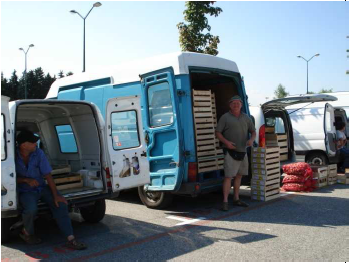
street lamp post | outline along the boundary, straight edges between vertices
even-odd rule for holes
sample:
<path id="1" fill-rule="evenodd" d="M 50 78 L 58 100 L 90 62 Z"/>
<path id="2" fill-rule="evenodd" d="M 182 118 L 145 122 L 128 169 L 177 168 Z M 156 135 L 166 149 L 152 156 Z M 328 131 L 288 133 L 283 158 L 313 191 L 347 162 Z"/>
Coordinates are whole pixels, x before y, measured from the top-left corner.
<path id="1" fill-rule="evenodd" d="M 30 48 L 35 46 L 32 44 L 30 44 L 27 50 L 28 51 L 24 51 L 24 49 L 23 48 L 19 48 L 19 50 L 22 50 L 24 52 L 25 56 L 25 99 L 27 99 L 27 54 Z"/>
<path id="2" fill-rule="evenodd" d="M 313 60 L 311 59 L 320 55 L 318 52 L 317 54 L 316 54 L 313 56 L 308 60 L 307 60 L 303 57 L 299 55 L 299 56 L 296 57 L 304 59 L 307 63 L 307 95 L 308 93 L 308 62 L 311 60 Z"/>
<path id="3" fill-rule="evenodd" d="M 100 2 L 96 2 L 92 7 L 85 17 L 84 17 L 79 13 L 77 11 L 73 10 L 69 11 L 73 14 L 78 14 L 83 20 L 83 72 L 85 72 L 85 21 L 88 16 L 94 7 L 100 7 L 102 4 Z"/>

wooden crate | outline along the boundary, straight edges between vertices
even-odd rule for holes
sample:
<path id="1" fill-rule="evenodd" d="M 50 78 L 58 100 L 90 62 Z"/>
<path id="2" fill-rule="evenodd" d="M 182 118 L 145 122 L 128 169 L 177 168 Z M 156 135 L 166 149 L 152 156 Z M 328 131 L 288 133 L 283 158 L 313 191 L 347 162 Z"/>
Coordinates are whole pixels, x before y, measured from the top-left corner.
<path id="1" fill-rule="evenodd" d="M 266 133 L 265 135 L 266 143 L 266 147 L 278 147 L 278 142 L 277 135 L 275 134 Z"/>
<path id="2" fill-rule="evenodd" d="M 69 165 L 52 165 L 52 169 L 51 174 L 52 175 L 67 174 L 71 172 L 71 166 Z"/>
<path id="3" fill-rule="evenodd" d="M 217 123 L 215 100 L 214 94 L 211 94 L 211 91 L 197 90 L 193 90 L 193 108 L 194 122 L 196 145 L 196 150 L 198 161 L 198 172 L 200 173 L 223 169 L 224 157 L 223 150 L 219 148 L 219 142 L 215 135 L 215 130 Z"/>
<path id="4" fill-rule="evenodd" d="M 331 185 L 336 184 L 338 179 L 337 174 L 337 164 L 330 164 L 332 165 L 328 165 L 328 180 L 327 178 L 328 185 Z"/>
<path id="5" fill-rule="evenodd" d="M 280 195 L 280 188 L 276 188 L 268 191 L 262 190 L 264 191 L 251 190 L 251 199 L 256 200 L 264 201 L 268 201 L 279 197 Z"/>
<path id="6" fill-rule="evenodd" d="M 337 183 L 342 184 L 349 184 L 349 179 L 348 174 L 338 174 L 337 177 Z"/>
<path id="7" fill-rule="evenodd" d="M 275 133 L 275 127 L 271 127 L 265 126 L 265 133 Z"/>
<path id="8" fill-rule="evenodd" d="M 315 184 L 317 188 L 320 188 L 328 185 L 328 166 L 324 166 L 312 165 L 310 166 L 313 172 L 313 179 L 316 180 L 316 184 Z"/>
<path id="9" fill-rule="evenodd" d="M 278 145 L 280 149 L 280 161 L 283 161 L 288 160 L 288 147 L 287 134 L 277 134 L 277 137 Z"/>
<path id="10" fill-rule="evenodd" d="M 76 173 L 71 173 L 69 174 L 54 176 L 53 178 L 56 185 L 57 190 L 63 190 L 75 188 L 83 187 L 83 181 L 81 175 Z"/>

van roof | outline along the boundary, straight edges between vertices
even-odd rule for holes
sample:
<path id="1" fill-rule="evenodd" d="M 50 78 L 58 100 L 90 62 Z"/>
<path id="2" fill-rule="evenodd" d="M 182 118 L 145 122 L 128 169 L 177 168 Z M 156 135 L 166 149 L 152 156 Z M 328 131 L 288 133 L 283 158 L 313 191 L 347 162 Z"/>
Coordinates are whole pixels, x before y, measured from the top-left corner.
<path id="1" fill-rule="evenodd" d="M 195 67 L 212 68 L 235 72 L 239 72 L 238 68 L 235 62 L 226 59 L 205 54 L 189 52 L 178 52 L 176 53 L 166 54 L 154 57 L 133 61 L 129 61 L 118 65 L 105 67 L 91 65 L 85 73 L 79 73 L 56 80 L 52 85 L 48 93 L 46 98 L 56 98 L 60 87 L 92 81 L 98 80 L 107 79 L 109 84 L 113 85 L 132 82 L 140 80 L 139 75 L 141 75 L 164 68 L 172 67 L 175 75 L 184 74 L 189 74 L 189 66 Z"/>

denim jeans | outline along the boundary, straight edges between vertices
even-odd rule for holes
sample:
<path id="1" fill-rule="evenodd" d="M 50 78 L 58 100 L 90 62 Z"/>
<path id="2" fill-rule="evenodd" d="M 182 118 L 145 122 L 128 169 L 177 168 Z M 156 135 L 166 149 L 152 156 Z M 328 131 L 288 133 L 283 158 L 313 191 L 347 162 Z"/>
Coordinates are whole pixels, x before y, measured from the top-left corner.
<path id="1" fill-rule="evenodd" d="M 38 201 L 39 199 L 48 205 L 62 233 L 67 237 L 73 235 L 73 231 L 72 227 L 71 220 L 68 213 L 68 208 L 65 203 L 59 202 L 59 207 L 56 207 L 52 193 L 49 187 L 47 186 L 40 192 L 25 192 L 19 193 L 19 197 L 20 203 L 23 209 L 22 216 L 23 221 L 25 230 L 31 235 L 34 235 L 34 220 L 37 214 L 38 208 Z"/>
<path id="2" fill-rule="evenodd" d="M 343 163 L 342 168 L 345 169 L 345 168 L 349 168 L 349 149 L 345 148 L 347 147 L 343 147 L 339 149 L 339 151 L 341 155 L 343 158 Z"/>

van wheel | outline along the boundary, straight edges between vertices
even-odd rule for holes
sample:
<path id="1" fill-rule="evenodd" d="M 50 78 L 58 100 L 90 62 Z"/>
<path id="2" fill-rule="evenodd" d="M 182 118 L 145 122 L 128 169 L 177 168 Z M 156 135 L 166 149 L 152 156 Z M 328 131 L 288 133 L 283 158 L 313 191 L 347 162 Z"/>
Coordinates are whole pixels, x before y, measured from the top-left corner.
<path id="1" fill-rule="evenodd" d="M 106 207 L 105 199 L 101 200 L 99 200 L 95 202 L 95 204 L 91 206 L 85 207 L 80 208 L 80 211 L 81 215 L 86 222 L 93 223 L 97 223 L 101 221 L 105 215 Z"/>
<path id="2" fill-rule="evenodd" d="M 173 199 L 174 196 L 170 193 L 159 191 L 146 191 L 144 190 L 144 186 L 139 186 L 138 189 L 139 196 L 143 204 L 149 208 L 156 209 L 163 209 L 167 207 L 172 203 Z"/>
<path id="3" fill-rule="evenodd" d="M 1 218 L 1 243 L 6 243 L 10 241 L 11 233 L 10 227 L 16 222 L 16 218 L 12 217 L 8 218 Z"/>
<path id="4" fill-rule="evenodd" d="M 309 155 L 308 155 L 306 159 L 306 162 L 313 165 L 326 165 L 328 164 L 328 160 L 326 156 L 324 154 L 320 153 L 313 153 Z"/>

